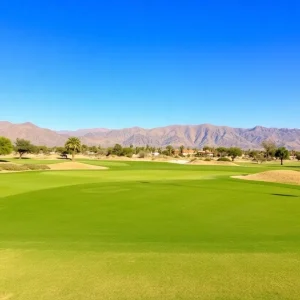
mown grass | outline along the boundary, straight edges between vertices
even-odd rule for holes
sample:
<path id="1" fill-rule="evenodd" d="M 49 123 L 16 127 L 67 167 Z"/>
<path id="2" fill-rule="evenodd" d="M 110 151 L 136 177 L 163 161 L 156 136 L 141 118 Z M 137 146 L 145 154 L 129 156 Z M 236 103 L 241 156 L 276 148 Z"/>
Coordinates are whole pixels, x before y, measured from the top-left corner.
<path id="1" fill-rule="evenodd" d="M 294 186 L 236 180 L 229 177 L 233 175 L 257 172 L 257 167 L 186 166 L 165 163 L 137 162 L 85 161 L 89 163 L 110 166 L 108 171 L 54 171 L 7 174 L 0 174 L 0 299 L 34 300 L 43 299 L 216 299 L 299 299 L 300 289 L 300 187 Z"/>

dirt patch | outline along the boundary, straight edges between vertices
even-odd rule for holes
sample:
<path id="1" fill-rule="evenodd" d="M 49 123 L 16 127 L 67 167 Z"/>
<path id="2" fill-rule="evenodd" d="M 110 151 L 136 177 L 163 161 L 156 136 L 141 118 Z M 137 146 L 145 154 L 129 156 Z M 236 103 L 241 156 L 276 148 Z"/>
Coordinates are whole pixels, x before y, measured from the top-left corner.
<path id="1" fill-rule="evenodd" d="M 51 170 L 105 170 L 109 168 L 105 167 L 86 164 L 78 162 L 66 162 L 62 163 L 52 164 L 48 165 Z"/>
<path id="2" fill-rule="evenodd" d="M 239 165 L 232 162 L 216 161 L 215 160 L 209 161 L 200 160 L 196 160 L 191 162 L 188 164 L 193 165 L 211 165 L 228 166 L 239 166 Z"/>
<path id="3" fill-rule="evenodd" d="M 271 182 L 281 183 L 290 184 L 300 185 L 300 173 L 299 171 L 287 170 L 271 170 L 273 171 L 268 171 L 260 173 L 248 175 L 246 176 L 233 176 L 231 177 L 246 180 L 260 181 Z"/>

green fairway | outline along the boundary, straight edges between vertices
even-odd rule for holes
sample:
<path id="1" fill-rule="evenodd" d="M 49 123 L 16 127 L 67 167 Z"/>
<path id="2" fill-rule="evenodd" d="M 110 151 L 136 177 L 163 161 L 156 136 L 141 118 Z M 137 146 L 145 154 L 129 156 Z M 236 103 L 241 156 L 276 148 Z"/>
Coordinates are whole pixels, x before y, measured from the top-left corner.
<path id="1" fill-rule="evenodd" d="M 122 162 L 87 160 L 82 162 L 109 167 L 109 170 L 71 171 L 46 171 L 0 174 L 0 300 L 105 299 L 200 299 L 208 300 L 299 299 L 300 290 L 300 186 L 245 181 L 231 178 L 232 175 L 248 174 L 276 168 L 275 166 L 193 166 L 148 162 Z M 285 167 L 300 170 L 298 164 Z"/>

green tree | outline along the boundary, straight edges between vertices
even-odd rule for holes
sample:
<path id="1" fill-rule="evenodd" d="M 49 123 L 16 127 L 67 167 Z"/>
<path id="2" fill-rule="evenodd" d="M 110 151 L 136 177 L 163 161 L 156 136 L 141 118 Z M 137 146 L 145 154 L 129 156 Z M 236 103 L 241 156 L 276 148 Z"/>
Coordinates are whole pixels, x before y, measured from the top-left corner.
<path id="1" fill-rule="evenodd" d="M 169 153 L 166 155 L 171 156 L 174 154 L 174 148 L 170 145 L 169 144 L 166 148 L 166 153 Z"/>
<path id="2" fill-rule="evenodd" d="M 97 146 L 92 146 L 88 148 L 88 151 L 95 153 L 98 153 L 99 150 L 101 150 L 101 148 L 97 148 Z"/>
<path id="3" fill-rule="evenodd" d="M 85 154 L 89 151 L 89 147 L 87 145 L 83 144 L 81 146 L 81 151 L 84 155 Z"/>
<path id="4" fill-rule="evenodd" d="M 228 151 L 228 149 L 224 147 L 220 147 L 216 148 L 216 150 L 219 156 L 222 157 L 226 156 L 226 155 Z"/>
<path id="5" fill-rule="evenodd" d="M 180 152 L 180 155 L 183 155 L 185 147 L 183 146 L 185 145 L 181 145 L 179 148 Z"/>
<path id="6" fill-rule="evenodd" d="M 13 150 L 13 146 L 11 141 L 9 141 L 11 140 L 5 137 L 0 137 L 0 155 L 6 155 L 10 154 Z"/>
<path id="7" fill-rule="evenodd" d="M 300 161 L 300 152 L 296 152 L 295 154 L 295 158 L 299 161 Z"/>
<path id="8" fill-rule="evenodd" d="M 121 155 L 124 156 L 131 158 L 132 157 L 134 153 L 134 149 L 131 147 L 126 147 L 122 149 L 122 151 Z"/>
<path id="9" fill-rule="evenodd" d="M 44 154 L 46 155 L 50 153 L 50 149 L 46 146 L 43 145 L 39 146 L 35 146 L 33 149 L 33 153 L 39 154 L 42 153 L 40 154 Z"/>
<path id="10" fill-rule="evenodd" d="M 276 144 L 271 140 L 266 140 L 264 141 L 263 141 L 261 145 L 264 149 L 266 153 L 266 158 L 267 160 L 271 158 L 272 157 L 274 157 L 276 148 Z"/>
<path id="11" fill-rule="evenodd" d="M 116 145 L 112 148 L 112 152 L 111 154 L 115 155 L 120 156 L 122 155 L 123 149 L 121 145 L 119 144 L 114 144 Z"/>
<path id="12" fill-rule="evenodd" d="M 56 147 L 55 152 L 61 154 L 69 154 L 69 151 L 64 147 Z"/>
<path id="13" fill-rule="evenodd" d="M 70 152 L 72 155 L 72 159 L 74 162 L 75 157 L 75 153 L 76 153 L 80 152 L 81 148 L 81 143 L 78 137 L 70 137 L 65 144 L 65 146 L 66 150 Z"/>
<path id="14" fill-rule="evenodd" d="M 252 150 L 248 152 L 249 157 L 251 158 L 258 163 L 263 163 L 266 159 L 264 153 L 260 151 L 254 150 Z"/>
<path id="15" fill-rule="evenodd" d="M 15 151 L 19 153 L 20 160 L 25 153 L 29 153 L 33 152 L 35 147 L 33 146 L 29 140 L 21 139 L 17 138 L 15 144 Z"/>
<path id="16" fill-rule="evenodd" d="M 275 153 L 275 157 L 280 159 L 281 163 L 282 166 L 283 164 L 283 160 L 288 159 L 289 157 L 289 151 L 284 147 L 280 147 L 276 149 Z"/>
<path id="17" fill-rule="evenodd" d="M 211 151 L 211 147 L 207 146 L 204 146 L 203 149 L 203 151 Z"/>
<path id="18" fill-rule="evenodd" d="M 231 158 L 233 162 L 234 161 L 236 157 L 242 156 L 242 150 L 240 148 L 236 147 L 232 147 L 228 149 L 228 154 Z"/>

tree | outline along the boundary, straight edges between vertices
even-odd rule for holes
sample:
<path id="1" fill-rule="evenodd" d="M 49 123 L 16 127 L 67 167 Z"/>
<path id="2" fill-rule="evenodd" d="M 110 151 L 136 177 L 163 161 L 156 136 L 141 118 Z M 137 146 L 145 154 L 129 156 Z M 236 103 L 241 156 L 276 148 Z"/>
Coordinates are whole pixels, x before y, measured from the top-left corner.
<path id="1" fill-rule="evenodd" d="M 300 152 L 296 152 L 295 154 L 295 158 L 299 161 L 300 161 Z"/>
<path id="2" fill-rule="evenodd" d="M 249 157 L 251 158 L 258 163 L 263 163 L 266 159 L 264 153 L 260 151 L 254 150 L 252 150 L 248 152 Z"/>
<path id="3" fill-rule="evenodd" d="M 236 157 L 241 156 L 242 156 L 242 150 L 240 148 L 236 147 L 232 147 L 227 150 L 229 151 L 227 151 L 229 156 L 231 157 L 232 161 L 234 161 Z"/>
<path id="4" fill-rule="evenodd" d="M 102 150 L 96 147 L 98 146 L 92 146 L 88 148 L 88 151 L 95 153 L 98 153 L 99 150 Z"/>
<path id="5" fill-rule="evenodd" d="M 261 144 L 264 149 L 266 153 L 266 158 L 267 160 L 275 155 L 276 145 L 272 140 L 266 140 L 261 143 L 263 144 Z"/>
<path id="6" fill-rule="evenodd" d="M 166 148 L 166 152 L 169 153 L 166 155 L 171 156 L 174 154 L 174 148 L 170 145 L 169 144 Z"/>
<path id="7" fill-rule="evenodd" d="M 123 155 L 122 154 L 123 149 L 121 145 L 119 144 L 115 144 L 115 145 L 112 149 L 112 150 L 111 154 L 119 156 Z"/>
<path id="8" fill-rule="evenodd" d="M 125 156 L 130 158 L 132 157 L 134 153 L 134 149 L 130 147 L 126 147 L 122 149 L 122 151 L 121 156 Z"/>
<path id="9" fill-rule="evenodd" d="M 0 155 L 6 155 L 10 154 L 13 150 L 13 146 L 10 140 L 11 139 L 9 139 L 5 137 L 0 137 Z"/>
<path id="10" fill-rule="evenodd" d="M 289 151 L 284 147 L 280 147 L 276 149 L 275 153 L 275 157 L 280 159 L 281 163 L 281 165 L 283 165 L 283 161 L 284 159 L 288 159 L 289 157 Z"/>
<path id="11" fill-rule="evenodd" d="M 36 154 L 44 154 L 46 155 L 50 153 L 50 149 L 46 146 L 42 145 L 40 146 L 34 146 L 32 152 Z"/>
<path id="12" fill-rule="evenodd" d="M 61 154 L 69 154 L 68 150 L 64 147 L 56 147 L 55 152 Z"/>
<path id="13" fill-rule="evenodd" d="M 31 153 L 34 149 L 34 145 L 32 145 L 30 141 L 23 139 L 21 139 L 17 138 L 15 144 L 15 151 L 19 153 L 19 158 L 21 159 L 24 154 L 27 153 Z"/>
<path id="14" fill-rule="evenodd" d="M 228 149 L 224 147 L 220 147 L 216 148 L 216 150 L 219 156 L 222 157 L 226 156 Z"/>
<path id="15" fill-rule="evenodd" d="M 72 160 L 74 161 L 75 155 L 75 153 L 80 152 L 81 147 L 81 143 L 79 139 L 80 138 L 74 137 L 70 137 L 65 144 L 65 146 L 66 150 L 71 152 L 72 156 Z"/>
<path id="16" fill-rule="evenodd" d="M 183 146 L 185 145 L 181 145 L 179 148 L 180 152 L 180 155 L 183 155 L 185 147 Z"/>
<path id="17" fill-rule="evenodd" d="M 81 146 L 81 151 L 84 155 L 85 154 L 89 151 L 89 147 L 87 145 L 83 144 Z"/>
<path id="18" fill-rule="evenodd" d="M 211 151 L 211 147 L 207 146 L 204 146 L 203 149 L 203 151 L 209 151 L 210 152 Z"/>

